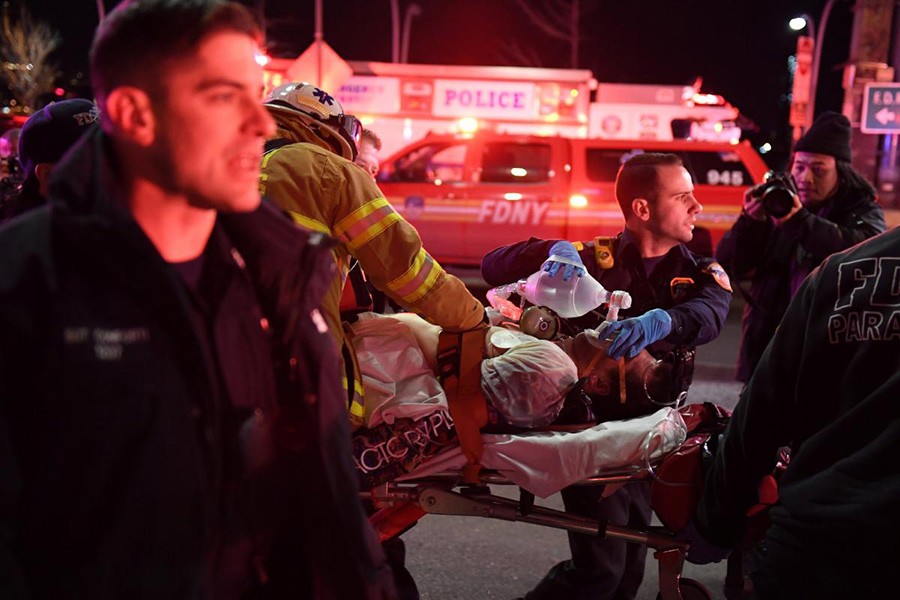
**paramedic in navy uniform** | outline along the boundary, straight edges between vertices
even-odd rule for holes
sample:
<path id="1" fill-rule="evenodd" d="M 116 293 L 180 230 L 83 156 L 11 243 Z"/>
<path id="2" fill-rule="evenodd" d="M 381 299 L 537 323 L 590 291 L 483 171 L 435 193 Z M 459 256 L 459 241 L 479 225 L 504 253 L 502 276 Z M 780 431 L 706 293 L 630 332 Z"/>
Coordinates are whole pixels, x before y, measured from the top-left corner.
<path id="1" fill-rule="evenodd" d="M 491 286 L 514 282 L 538 270 L 548 257 L 555 254 L 577 264 L 550 263 L 547 268 L 558 277 L 579 276 L 585 269 L 609 290 L 627 290 L 633 298 L 632 308 L 619 314 L 623 320 L 607 325 L 606 334 L 618 333 L 608 352 L 611 357 L 634 356 L 646 347 L 657 359 L 667 356 L 676 362 L 677 382 L 670 399 L 688 388 L 693 364 L 693 348 L 718 337 L 729 309 L 731 292 L 727 277 L 717 262 L 692 254 L 684 245 L 692 239 L 693 224 L 702 208 L 694 196 L 692 180 L 677 155 L 650 153 L 635 155 L 621 167 L 616 180 L 615 194 L 625 217 L 625 230 L 618 236 L 574 245 L 566 241 L 531 239 L 494 250 L 483 258 L 482 275 Z M 569 533 L 572 558 L 555 566 L 526 598 L 530 600 L 633 599 L 642 581 L 646 548 L 642 545 Z M 630 527 L 644 527 L 650 524 L 649 486 L 639 482 L 628 484 L 605 499 L 597 488 L 575 487 L 562 490 L 567 511 Z M 630 417 L 655 411 L 658 405 L 620 405 L 618 399 L 598 408 L 606 419 Z M 576 321 L 579 328 L 597 327 L 604 319 L 595 311 Z"/>
<path id="2" fill-rule="evenodd" d="M 736 407 L 705 484 L 696 519 L 686 536 L 692 543 L 688 559 L 701 564 L 720 559 L 725 553 L 714 546 L 730 547 L 741 541 L 747 509 L 756 502 L 756 490 L 762 477 L 772 471 L 780 446 L 791 445 L 791 461 L 778 483 L 779 502 L 771 509 L 764 554 L 751 574 L 757 598 L 890 599 L 898 596 L 895 570 L 900 563 L 900 465 L 900 233 L 897 227 L 845 251 L 829 257 L 800 287 Z"/>

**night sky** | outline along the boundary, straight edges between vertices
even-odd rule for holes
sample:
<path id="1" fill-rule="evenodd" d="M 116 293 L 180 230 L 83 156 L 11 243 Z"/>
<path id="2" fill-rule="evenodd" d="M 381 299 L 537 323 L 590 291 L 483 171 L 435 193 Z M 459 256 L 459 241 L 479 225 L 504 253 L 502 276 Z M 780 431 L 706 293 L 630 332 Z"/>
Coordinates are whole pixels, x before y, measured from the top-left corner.
<path id="1" fill-rule="evenodd" d="M 589 68 L 600 82 L 688 84 L 698 75 L 703 77 L 704 91 L 721 94 L 761 127 L 753 137 L 758 143 L 786 133 L 790 82 L 787 59 L 795 50 L 797 33 L 787 29 L 788 18 L 806 12 L 818 20 L 825 0 L 581 0 L 582 11 L 579 68 Z M 550 39 L 519 12 L 513 0 L 417 0 L 423 14 L 413 20 L 410 39 L 409 63 L 520 65 L 523 54 L 531 63 L 526 66 L 569 67 L 570 45 Z M 389 61 L 391 57 L 390 0 L 324 0 L 324 38 L 344 59 Z M 13 5 L 24 1 L 33 14 L 59 31 L 64 40 L 56 58 L 67 74 L 85 68 L 87 48 L 98 17 L 95 0 L 11 0 Z M 312 42 L 314 25 L 314 0 L 249 0 L 242 2 L 266 13 L 267 45 L 272 56 L 296 56 Z M 848 58 L 852 18 L 850 1 L 836 2 L 827 29 L 821 67 L 817 112 L 841 107 L 841 66 Z M 560 0 L 528 1 L 537 8 L 558 4 Z M 411 0 L 400 0 L 401 19 Z M 107 11 L 118 2 L 106 0 Z"/>

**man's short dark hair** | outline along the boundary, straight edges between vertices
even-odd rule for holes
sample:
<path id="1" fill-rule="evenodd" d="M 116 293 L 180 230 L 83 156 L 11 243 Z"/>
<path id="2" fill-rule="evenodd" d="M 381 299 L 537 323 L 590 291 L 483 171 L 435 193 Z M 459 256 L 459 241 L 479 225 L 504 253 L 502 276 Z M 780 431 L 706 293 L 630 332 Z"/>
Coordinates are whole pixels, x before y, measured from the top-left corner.
<path id="1" fill-rule="evenodd" d="M 669 153 L 642 153 L 631 157 L 619 168 L 615 184 L 615 196 L 626 219 L 630 215 L 632 201 L 636 198 L 645 198 L 652 204 L 656 199 L 656 194 L 658 183 L 657 171 L 659 167 L 668 166 L 683 166 L 683 162 L 677 155 Z"/>
<path id="2" fill-rule="evenodd" d="M 90 52 L 91 81 L 95 95 L 102 100 L 115 88 L 124 85 L 133 85 L 145 88 L 159 79 L 159 75 L 167 63 L 178 58 L 189 57 L 205 37 L 220 31 L 236 31 L 261 41 L 261 32 L 252 14 L 242 5 L 221 0 L 125 0 L 109 13 L 97 28 Z"/>

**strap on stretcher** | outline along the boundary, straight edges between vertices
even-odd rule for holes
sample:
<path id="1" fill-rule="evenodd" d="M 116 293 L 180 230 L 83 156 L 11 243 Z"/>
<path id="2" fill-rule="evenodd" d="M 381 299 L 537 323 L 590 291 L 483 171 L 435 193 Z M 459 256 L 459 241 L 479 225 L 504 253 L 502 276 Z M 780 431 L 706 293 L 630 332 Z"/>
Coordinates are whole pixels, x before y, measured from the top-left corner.
<path id="1" fill-rule="evenodd" d="M 483 326 L 462 333 L 442 332 L 439 337 L 436 370 L 436 374 L 442 385 L 448 399 L 449 411 L 454 423 L 462 451 L 468 462 L 462 469 L 462 482 L 473 484 L 478 483 L 478 475 L 482 467 L 480 463 L 483 451 L 483 443 L 480 430 L 488 423 L 488 417 L 486 400 L 481 391 L 480 380 L 480 365 L 484 355 L 484 339 L 488 326 Z"/>

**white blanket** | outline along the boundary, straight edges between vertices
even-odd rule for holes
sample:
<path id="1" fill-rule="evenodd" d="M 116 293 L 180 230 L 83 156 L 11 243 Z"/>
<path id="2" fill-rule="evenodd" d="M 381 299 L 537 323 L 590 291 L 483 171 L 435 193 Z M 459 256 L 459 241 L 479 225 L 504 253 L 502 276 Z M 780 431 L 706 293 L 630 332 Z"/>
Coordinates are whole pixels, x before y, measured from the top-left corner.
<path id="1" fill-rule="evenodd" d="M 628 420 L 607 422 L 577 433 L 551 432 L 533 432 L 513 435 L 484 434 L 483 466 L 497 471 L 522 488 L 544 498 L 572 484 L 601 472 L 633 466 L 639 467 L 678 448 L 686 439 L 686 425 L 678 412 L 669 407 L 647 416 Z M 435 457 L 422 465 L 415 471 L 397 479 L 403 481 L 435 473 L 459 469 L 465 465 L 465 458 L 458 446 Z"/>
<path id="2" fill-rule="evenodd" d="M 569 485 L 600 472 L 632 466 L 639 467 L 677 448 L 686 438 L 686 427 L 679 413 L 669 408 L 664 408 L 651 415 L 635 419 L 602 423 L 578 433 L 548 432 L 533 432 L 522 434 L 484 434 L 483 467 L 496 470 L 516 484 L 540 497 L 546 497 Z M 398 418 L 417 420 L 439 413 L 446 419 L 447 400 L 409 329 L 397 320 L 382 316 L 367 314 L 352 326 L 356 335 L 353 341 L 366 389 L 366 425 L 371 428 L 385 422 L 389 427 Z M 458 445 L 426 461 L 409 474 L 399 477 L 400 481 L 438 472 L 460 469 L 466 462 Z"/>

